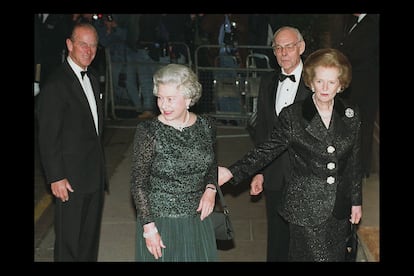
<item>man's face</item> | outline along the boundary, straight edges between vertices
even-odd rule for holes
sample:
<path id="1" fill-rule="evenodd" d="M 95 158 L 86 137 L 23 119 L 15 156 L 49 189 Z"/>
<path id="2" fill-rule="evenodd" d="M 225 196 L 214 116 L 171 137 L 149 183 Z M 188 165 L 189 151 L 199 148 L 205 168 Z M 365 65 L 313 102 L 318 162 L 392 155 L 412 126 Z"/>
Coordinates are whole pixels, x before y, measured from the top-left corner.
<path id="1" fill-rule="evenodd" d="M 276 57 L 278 63 L 281 68 L 283 68 L 286 73 L 291 73 L 297 66 L 300 62 L 301 58 L 301 54 L 305 51 L 305 45 L 304 41 L 298 40 L 296 33 L 290 30 L 282 30 L 276 37 L 274 43 L 273 51 Z"/>
<path id="2" fill-rule="evenodd" d="M 77 29 L 73 41 L 71 39 L 67 39 L 66 43 L 69 51 L 69 55 L 76 64 L 83 68 L 85 68 L 90 65 L 95 57 L 97 51 L 98 43 L 97 36 L 95 32 L 88 28 L 82 27 Z"/>

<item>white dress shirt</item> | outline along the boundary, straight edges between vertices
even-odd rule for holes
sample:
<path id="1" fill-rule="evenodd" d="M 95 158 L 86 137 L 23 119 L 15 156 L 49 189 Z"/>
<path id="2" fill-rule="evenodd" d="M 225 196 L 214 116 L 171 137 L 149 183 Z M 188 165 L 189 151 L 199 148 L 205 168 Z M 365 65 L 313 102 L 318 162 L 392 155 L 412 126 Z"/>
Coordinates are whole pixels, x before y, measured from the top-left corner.
<path id="1" fill-rule="evenodd" d="M 83 78 L 82 79 L 81 72 L 83 69 L 74 63 L 72 59 L 68 56 L 67 59 L 70 65 L 75 72 L 81 84 L 86 97 L 88 101 L 89 105 L 94 121 L 96 131 L 99 136 L 98 123 L 97 106 L 90 80 L 88 74 L 85 74 Z"/>
<path id="2" fill-rule="evenodd" d="M 291 74 L 286 74 L 282 67 L 282 73 L 286 75 L 295 75 L 295 82 L 293 82 L 290 78 L 286 78 L 283 82 L 279 81 L 276 97 L 275 108 L 277 116 L 283 108 L 293 103 L 294 101 L 299 84 L 300 79 L 303 67 L 303 64 L 301 60 L 300 63 L 294 70 Z"/>

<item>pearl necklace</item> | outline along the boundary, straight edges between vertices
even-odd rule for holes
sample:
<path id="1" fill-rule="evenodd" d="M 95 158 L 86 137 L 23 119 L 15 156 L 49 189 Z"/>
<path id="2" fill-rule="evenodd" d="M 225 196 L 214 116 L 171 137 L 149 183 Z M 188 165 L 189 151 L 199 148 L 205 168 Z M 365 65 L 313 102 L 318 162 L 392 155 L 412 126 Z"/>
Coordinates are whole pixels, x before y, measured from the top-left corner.
<path id="1" fill-rule="evenodd" d="M 180 131 L 182 132 L 184 128 L 185 128 L 189 121 L 190 117 L 189 111 L 187 110 L 186 114 L 186 118 L 184 122 L 180 125 L 176 126 L 173 127 Z"/>

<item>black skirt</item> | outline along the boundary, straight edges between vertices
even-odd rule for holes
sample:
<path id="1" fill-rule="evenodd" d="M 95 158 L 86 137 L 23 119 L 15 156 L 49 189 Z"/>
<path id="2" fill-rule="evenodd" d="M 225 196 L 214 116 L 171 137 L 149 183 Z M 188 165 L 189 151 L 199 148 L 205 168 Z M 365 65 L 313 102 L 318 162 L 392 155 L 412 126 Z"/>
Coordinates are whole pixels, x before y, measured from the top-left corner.
<path id="1" fill-rule="evenodd" d="M 290 224 L 290 236 L 289 257 L 289 261 L 310 262 L 341 262 L 345 261 L 346 237 L 349 231 L 350 223 L 348 219 L 339 220 L 331 216 L 328 220 L 321 224 L 316 226 L 306 227 Z"/>

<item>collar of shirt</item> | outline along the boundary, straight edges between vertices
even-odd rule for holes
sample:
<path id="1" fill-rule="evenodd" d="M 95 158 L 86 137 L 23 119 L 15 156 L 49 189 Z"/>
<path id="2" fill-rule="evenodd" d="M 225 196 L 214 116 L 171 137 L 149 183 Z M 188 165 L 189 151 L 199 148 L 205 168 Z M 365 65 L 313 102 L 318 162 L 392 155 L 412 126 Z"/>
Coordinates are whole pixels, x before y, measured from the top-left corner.
<path id="1" fill-rule="evenodd" d="M 289 79 L 287 79 L 283 82 L 279 82 L 277 89 L 276 96 L 275 107 L 276 115 L 278 115 L 282 108 L 293 103 L 294 101 L 299 84 L 303 66 L 303 64 L 301 60 L 299 64 L 290 74 L 296 75 L 295 76 L 296 82 L 294 82 Z M 286 74 L 283 69 L 282 70 L 282 74 Z"/>
<path id="2" fill-rule="evenodd" d="M 291 74 L 295 75 L 295 79 L 298 84 L 300 80 L 303 67 L 303 63 L 301 59 L 297 67 L 289 74 L 285 72 L 283 68 L 281 70 L 282 73 L 286 75 L 293 75 Z M 288 80 L 291 82 L 293 82 L 290 79 Z"/>
<path id="3" fill-rule="evenodd" d="M 87 68 L 85 69 L 82 68 L 75 63 L 70 57 L 69 55 L 67 58 L 67 60 L 68 62 L 71 67 L 76 74 L 81 83 L 82 83 L 83 80 L 81 75 L 81 71 L 83 71 L 87 70 Z"/>

